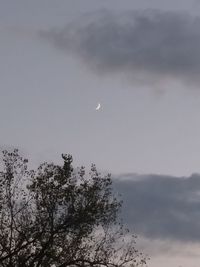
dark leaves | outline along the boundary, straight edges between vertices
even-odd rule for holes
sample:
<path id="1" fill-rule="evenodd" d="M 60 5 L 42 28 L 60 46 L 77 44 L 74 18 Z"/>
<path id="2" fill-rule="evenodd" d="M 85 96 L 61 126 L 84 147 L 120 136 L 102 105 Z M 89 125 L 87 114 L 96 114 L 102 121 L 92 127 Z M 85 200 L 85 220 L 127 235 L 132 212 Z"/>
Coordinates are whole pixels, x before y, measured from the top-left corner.
<path id="1" fill-rule="evenodd" d="M 118 223 L 117 217 L 121 203 L 115 197 L 112 190 L 112 183 L 110 175 L 103 177 L 98 172 L 94 163 L 91 167 L 91 170 L 88 177 L 83 166 L 75 171 L 72 166 L 72 156 L 67 154 L 61 154 L 64 161 L 63 166 L 59 166 L 52 163 L 44 163 L 40 165 L 36 171 L 29 171 L 27 165 L 28 161 L 19 155 L 18 150 L 14 150 L 13 152 L 3 151 L 3 159 L 4 167 L 1 173 L 0 188 L 0 265 L 5 266 L 19 266 L 23 267 L 48 266 L 87 266 L 125 267 L 129 265 L 136 266 L 142 265 L 145 259 L 135 249 L 135 238 L 128 237 L 128 232 L 124 230 L 123 226 Z"/>

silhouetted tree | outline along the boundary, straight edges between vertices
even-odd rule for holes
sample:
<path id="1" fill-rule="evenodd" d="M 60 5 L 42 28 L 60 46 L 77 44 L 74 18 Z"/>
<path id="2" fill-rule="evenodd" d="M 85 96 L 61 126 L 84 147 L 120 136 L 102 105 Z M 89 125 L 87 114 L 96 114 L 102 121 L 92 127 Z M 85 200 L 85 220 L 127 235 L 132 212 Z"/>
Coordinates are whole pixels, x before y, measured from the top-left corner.
<path id="1" fill-rule="evenodd" d="M 122 224 L 118 223 L 117 216 L 121 204 L 115 197 L 112 192 L 110 175 L 103 177 L 97 172 L 95 165 L 92 165 L 90 173 L 87 176 L 83 167 L 73 170 L 72 165 L 72 157 L 69 155 L 62 155 L 64 162 L 63 167 L 54 164 L 42 163 L 36 171 L 29 171 L 27 167 L 27 160 L 22 158 L 19 154 L 17 149 L 12 152 L 4 151 L 1 164 L 2 170 L 0 173 L 0 266 L 19 267 L 44 267 L 48 266 L 63 267 L 67 266 L 86 267 L 101 267 L 99 266 L 112 267 L 141 266 L 145 265 L 145 257 L 135 249 L 135 236 L 131 237 L 124 228 Z"/>

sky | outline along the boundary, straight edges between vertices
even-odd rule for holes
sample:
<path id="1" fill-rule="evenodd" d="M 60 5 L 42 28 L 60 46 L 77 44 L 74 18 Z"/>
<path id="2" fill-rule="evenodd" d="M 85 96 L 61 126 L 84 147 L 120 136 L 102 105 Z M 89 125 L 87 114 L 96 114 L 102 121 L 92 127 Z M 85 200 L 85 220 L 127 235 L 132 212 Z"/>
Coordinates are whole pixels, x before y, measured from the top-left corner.
<path id="1" fill-rule="evenodd" d="M 200 255 L 199 195 L 200 189 L 200 95 L 200 0 L 101 0 L 20 0 L 16 1 L 0 0 L 0 120 L 1 124 L 0 145 L 1 149 L 17 147 L 21 153 L 29 157 L 36 166 L 44 160 L 59 162 L 61 153 L 71 153 L 75 164 L 89 166 L 93 161 L 102 172 L 111 172 L 115 180 L 115 188 L 123 196 L 125 209 L 122 213 L 128 226 L 139 235 L 138 243 L 151 258 L 149 267 L 168 266 L 174 267 L 183 266 L 197 267 Z M 101 110 L 95 111 L 97 103 L 101 103 Z"/>

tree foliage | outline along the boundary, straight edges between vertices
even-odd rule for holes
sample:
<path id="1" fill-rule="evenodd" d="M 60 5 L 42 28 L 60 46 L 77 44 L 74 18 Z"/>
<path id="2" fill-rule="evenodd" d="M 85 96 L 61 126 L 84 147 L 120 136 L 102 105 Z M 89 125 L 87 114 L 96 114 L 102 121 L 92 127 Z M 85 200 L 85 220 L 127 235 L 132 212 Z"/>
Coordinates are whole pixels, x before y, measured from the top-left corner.
<path id="1" fill-rule="evenodd" d="M 103 177 L 97 171 L 95 165 L 92 165 L 90 173 L 86 175 L 84 167 L 73 169 L 72 164 L 72 157 L 69 155 L 61 155 L 64 162 L 62 166 L 51 163 L 42 163 L 36 171 L 28 170 L 27 163 L 29 162 L 18 154 L 18 149 L 11 152 L 5 151 L 2 152 L 2 170 L 0 173 L 0 266 L 19 267 L 44 267 L 48 266 L 57 267 L 75 266 L 78 267 L 101 267 L 99 266 L 112 267 L 141 266 L 145 265 L 145 257 L 135 249 L 135 237 L 130 235 L 118 221 L 118 215 L 121 204 L 115 197 L 112 191 L 112 185 L 111 176 L 107 175 Z"/>

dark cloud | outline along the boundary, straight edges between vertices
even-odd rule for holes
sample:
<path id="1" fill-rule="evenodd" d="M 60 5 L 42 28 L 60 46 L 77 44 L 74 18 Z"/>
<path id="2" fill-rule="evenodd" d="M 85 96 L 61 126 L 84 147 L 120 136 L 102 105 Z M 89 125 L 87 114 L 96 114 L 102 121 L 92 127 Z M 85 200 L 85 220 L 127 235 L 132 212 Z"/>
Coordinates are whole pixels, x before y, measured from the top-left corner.
<path id="1" fill-rule="evenodd" d="M 123 206 L 122 213 L 124 220 L 136 233 L 141 234 L 149 238 L 165 238 L 183 241 L 200 241 L 200 175 L 192 175 L 190 178 L 155 175 L 141 175 L 131 174 L 127 176 L 122 175 L 115 180 L 115 188 L 121 195 L 124 203 Z"/>
<path id="2" fill-rule="evenodd" d="M 167 12 L 155 10 L 137 11 L 128 11 L 121 14 L 115 14 L 106 10 L 97 12 L 84 17 L 77 22 L 72 23 L 60 30 L 53 30 L 46 32 L 41 32 L 41 36 L 51 41 L 57 48 L 62 49 L 79 56 L 96 71 L 105 73 L 120 72 L 124 73 L 128 72 L 134 75 L 138 73 L 145 75 L 156 75 L 159 77 L 171 77 L 189 79 L 190 81 L 198 79 L 200 68 L 200 17 L 193 17 L 185 13 L 171 12 Z"/>

